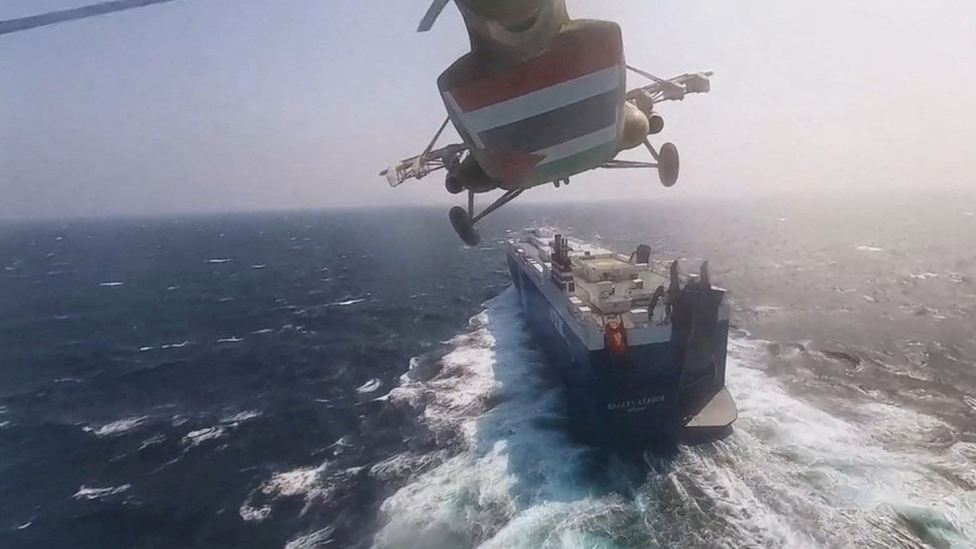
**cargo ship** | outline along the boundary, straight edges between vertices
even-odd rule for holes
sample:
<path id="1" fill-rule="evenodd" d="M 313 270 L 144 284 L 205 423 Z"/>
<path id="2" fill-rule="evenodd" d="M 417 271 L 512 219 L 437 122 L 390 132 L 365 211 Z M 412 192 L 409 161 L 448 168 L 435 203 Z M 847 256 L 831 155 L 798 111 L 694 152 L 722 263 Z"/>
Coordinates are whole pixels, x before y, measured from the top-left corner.
<path id="1" fill-rule="evenodd" d="M 695 275 L 682 275 L 677 262 L 652 260 L 650 247 L 641 244 L 631 255 L 622 255 L 545 228 L 526 229 L 508 240 L 507 261 L 528 324 L 567 388 L 570 413 L 576 431 L 593 443 L 630 447 L 664 446 L 713 440 L 730 434 L 738 409 L 725 385 L 730 308 L 726 299 L 726 291 L 711 284 L 706 261 Z"/>

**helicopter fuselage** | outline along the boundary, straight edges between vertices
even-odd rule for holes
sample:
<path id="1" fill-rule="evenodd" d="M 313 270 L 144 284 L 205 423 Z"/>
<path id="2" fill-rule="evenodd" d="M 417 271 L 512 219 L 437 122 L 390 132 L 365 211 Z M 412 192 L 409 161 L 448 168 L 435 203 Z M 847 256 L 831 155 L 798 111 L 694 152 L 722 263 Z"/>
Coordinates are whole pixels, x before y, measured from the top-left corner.
<path id="1" fill-rule="evenodd" d="M 620 27 L 614 22 L 569 19 L 563 0 L 489 2 L 474 0 L 457 1 L 469 34 L 472 49 L 441 74 L 437 84 L 452 124 L 469 148 L 469 154 L 448 177 L 453 178 L 455 187 L 481 192 L 499 188 L 510 190 L 566 180 L 569 176 L 601 166 L 623 149 L 640 145 L 647 134 L 648 117 L 626 101 L 626 71 Z"/>

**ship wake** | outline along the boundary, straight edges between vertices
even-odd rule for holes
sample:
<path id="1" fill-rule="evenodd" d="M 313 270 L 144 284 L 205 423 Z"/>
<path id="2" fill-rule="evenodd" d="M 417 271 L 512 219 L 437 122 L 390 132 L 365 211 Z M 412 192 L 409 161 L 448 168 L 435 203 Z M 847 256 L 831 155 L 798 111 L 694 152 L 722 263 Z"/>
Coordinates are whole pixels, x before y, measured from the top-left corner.
<path id="1" fill-rule="evenodd" d="M 419 359 L 387 398 L 395 405 L 413 408 L 437 435 L 441 453 L 381 505 L 382 526 L 373 539 L 375 548 L 491 548 L 660 547 L 972 547 L 976 529 L 976 445 L 952 441 L 951 428 L 936 419 L 892 406 L 870 402 L 808 401 L 789 393 L 781 381 L 766 372 L 762 344 L 744 337 L 731 343 L 728 385 L 742 411 L 734 433 L 724 441 L 680 450 L 675 456 L 626 459 L 573 442 L 559 383 L 547 377 L 541 354 L 534 348 L 512 289 L 486 304 L 486 310 L 472 319 L 470 329 L 453 339 L 433 370 Z"/>

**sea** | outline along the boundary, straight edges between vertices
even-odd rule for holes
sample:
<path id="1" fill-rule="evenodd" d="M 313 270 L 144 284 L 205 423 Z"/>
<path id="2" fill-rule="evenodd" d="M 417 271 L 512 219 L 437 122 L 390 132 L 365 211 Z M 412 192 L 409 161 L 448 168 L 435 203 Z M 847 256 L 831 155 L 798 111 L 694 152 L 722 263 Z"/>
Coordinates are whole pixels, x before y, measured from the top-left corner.
<path id="1" fill-rule="evenodd" d="M 976 548 L 976 191 L 919 189 L 614 203 L 513 204 L 484 220 L 482 245 L 468 248 L 457 239 L 442 208 L 401 208 L 117 219 L 0 222 L 0 548 L 201 548 L 356 549 L 552 548 Z M 623 455 L 578 441 L 562 389 L 527 327 L 505 266 L 505 240 L 511 233 L 533 225 L 554 226 L 628 254 L 641 242 L 692 272 L 708 258 L 713 283 L 729 290 L 733 306 L 727 383 L 741 413 L 729 438 L 664 454 Z"/>

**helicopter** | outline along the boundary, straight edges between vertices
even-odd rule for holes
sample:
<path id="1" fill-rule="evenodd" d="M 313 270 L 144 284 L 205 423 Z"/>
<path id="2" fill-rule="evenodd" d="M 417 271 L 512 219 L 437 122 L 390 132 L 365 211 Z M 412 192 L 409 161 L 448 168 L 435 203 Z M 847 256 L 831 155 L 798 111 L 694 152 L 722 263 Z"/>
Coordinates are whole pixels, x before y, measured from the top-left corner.
<path id="1" fill-rule="evenodd" d="M 435 170 L 446 169 L 445 188 L 454 195 L 467 191 L 467 208 L 456 206 L 449 210 L 449 220 L 462 241 L 474 247 L 481 239 L 475 224 L 531 188 L 550 183 L 557 187 L 568 183 L 571 176 L 598 168 L 655 168 L 664 187 L 671 187 L 678 181 L 679 157 L 676 146 L 668 141 L 657 150 L 648 139 L 664 130 L 664 118 L 655 110 L 659 102 L 681 100 L 688 94 L 709 92 L 711 72 L 688 73 L 666 80 L 625 63 L 620 26 L 615 22 L 569 18 L 565 0 L 455 0 L 469 35 L 470 51 L 455 61 L 436 80 L 448 116 L 421 154 L 402 160 L 379 173 L 393 188 L 410 179 L 421 179 Z M 429 31 L 450 0 L 434 0 L 418 25 L 418 32 Z M 645 162 L 616 159 L 618 153 L 644 145 L 653 161 Z M 476 214 L 474 195 L 499 189 L 505 192 L 493 202 Z M 450 122 L 463 142 L 433 148 Z M 650 84 L 628 91 L 625 84 L 627 70 L 651 80 Z"/>

